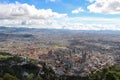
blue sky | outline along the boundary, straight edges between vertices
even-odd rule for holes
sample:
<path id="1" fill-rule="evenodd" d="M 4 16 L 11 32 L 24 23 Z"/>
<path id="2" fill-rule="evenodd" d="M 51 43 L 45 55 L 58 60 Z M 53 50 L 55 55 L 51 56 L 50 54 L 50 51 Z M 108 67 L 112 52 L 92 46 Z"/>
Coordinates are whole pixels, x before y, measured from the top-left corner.
<path id="1" fill-rule="evenodd" d="M 120 1 L 118 0 L 0 0 L 0 22 L 0 26 L 8 26 L 13 27 L 11 26 L 18 27 L 26 27 L 43 28 L 53 28 L 60 29 L 64 28 L 66 29 L 85 30 L 120 30 Z"/>

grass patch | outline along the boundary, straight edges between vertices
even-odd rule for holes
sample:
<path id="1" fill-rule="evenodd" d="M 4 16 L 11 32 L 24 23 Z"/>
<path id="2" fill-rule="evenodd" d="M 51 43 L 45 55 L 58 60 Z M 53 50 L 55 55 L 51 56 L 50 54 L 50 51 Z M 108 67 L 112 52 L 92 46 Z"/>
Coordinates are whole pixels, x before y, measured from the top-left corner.
<path id="1" fill-rule="evenodd" d="M 0 59 L 4 59 L 11 58 L 14 56 L 8 55 L 0 55 Z"/>

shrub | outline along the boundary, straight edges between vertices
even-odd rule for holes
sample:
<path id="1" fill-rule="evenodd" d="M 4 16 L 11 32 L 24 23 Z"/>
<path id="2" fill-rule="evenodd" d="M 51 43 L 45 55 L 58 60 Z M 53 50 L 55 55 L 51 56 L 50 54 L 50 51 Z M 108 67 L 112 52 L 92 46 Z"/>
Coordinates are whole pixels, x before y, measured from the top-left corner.
<path id="1" fill-rule="evenodd" d="M 18 78 L 7 73 L 6 73 L 3 78 L 5 80 L 20 80 Z"/>

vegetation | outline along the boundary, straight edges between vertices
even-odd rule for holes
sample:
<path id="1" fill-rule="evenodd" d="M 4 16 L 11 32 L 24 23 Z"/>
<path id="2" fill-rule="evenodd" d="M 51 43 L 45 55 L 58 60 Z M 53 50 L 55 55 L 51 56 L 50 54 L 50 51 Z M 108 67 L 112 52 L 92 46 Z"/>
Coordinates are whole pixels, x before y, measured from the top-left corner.
<path id="1" fill-rule="evenodd" d="M 3 78 L 3 80 L 20 80 L 15 76 L 13 76 L 7 73 L 6 73 Z"/>
<path id="2" fill-rule="evenodd" d="M 0 55 L 0 59 L 10 58 L 14 56 L 4 55 Z"/>
<path id="3" fill-rule="evenodd" d="M 0 54 L 2 57 L 0 60 L 0 80 L 34 80 L 37 76 L 38 78 L 39 67 L 37 67 L 37 62 L 34 60 L 27 58 L 20 57 L 18 56 L 14 56 L 7 53 L 0 53 Z"/>
<path id="4" fill-rule="evenodd" d="M 111 66 L 113 67 L 105 68 L 103 69 L 94 73 L 92 72 L 89 76 L 89 80 L 120 80 L 120 66 Z"/>
<path id="5" fill-rule="evenodd" d="M 11 55 L 11 54 L 3 52 L 0 52 L 0 59 L 6 59 L 14 57 Z"/>
<path id="6" fill-rule="evenodd" d="M 43 62 L 39 63 L 42 67 L 43 68 L 40 68 L 37 66 L 38 62 L 36 62 L 36 61 L 32 59 L 26 58 L 27 60 L 24 59 L 24 58 L 16 56 L 13 56 L 9 54 L 7 53 L 1 53 L 0 55 L 4 57 L 0 59 L 0 80 L 120 80 L 120 66 L 113 66 L 106 68 L 103 69 L 99 71 L 95 72 L 91 72 L 91 74 L 90 75 L 85 77 L 75 76 L 68 76 L 64 75 L 60 76 L 61 75 L 56 75 L 54 71 Z M 23 62 L 26 62 L 24 65 Z M 10 57 L 8 56 L 12 56 L 13 57 Z"/>

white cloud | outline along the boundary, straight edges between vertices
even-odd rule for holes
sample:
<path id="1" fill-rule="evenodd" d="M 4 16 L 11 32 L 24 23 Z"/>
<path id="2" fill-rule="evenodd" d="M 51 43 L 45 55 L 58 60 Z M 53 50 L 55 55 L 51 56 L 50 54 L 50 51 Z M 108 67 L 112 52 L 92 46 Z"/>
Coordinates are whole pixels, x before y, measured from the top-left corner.
<path id="1" fill-rule="evenodd" d="M 90 12 L 99 13 L 112 14 L 120 14 L 120 0 L 96 0 L 96 1 L 87 7 Z"/>
<path id="2" fill-rule="evenodd" d="M 18 3 L 12 4 L 13 3 L 9 4 L 0 4 L 0 19 L 41 19 L 56 18 L 60 18 L 65 16 L 68 14 L 60 14 L 56 12 L 54 12 L 50 9 L 36 9 L 34 5 L 22 4 Z"/>
<path id="3" fill-rule="evenodd" d="M 66 29 L 75 30 L 120 30 L 120 25 L 116 25 L 102 24 L 86 24 L 78 23 L 80 24 L 77 23 L 72 25 L 70 26 L 72 27 L 67 28 L 66 26 Z"/>
<path id="4" fill-rule="evenodd" d="M 97 0 L 86 0 L 89 1 L 91 3 Z"/>
<path id="5" fill-rule="evenodd" d="M 57 24 L 54 23 L 54 22 L 55 22 L 54 19 L 57 19 L 62 18 L 68 15 L 66 14 L 60 14 L 56 12 L 54 12 L 50 9 L 38 9 L 33 5 L 23 4 L 16 2 L 17 3 L 4 4 L 0 4 L 0 26 L 8 26 L 23 27 L 30 27 L 39 28 L 37 27 L 42 28 L 46 28 L 51 27 L 51 26 L 58 28 L 60 26 L 57 26 Z M 54 26 L 53 25 L 53 23 L 55 24 L 54 25 Z"/>
<path id="6" fill-rule="evenodd" d="M 72 11 L 73 14 L 77 14 L 81 12 L 84 12 L 84 10 L 80 7 Z"/>
<path id="7" fill-rule="evenodd" d="M 57 0 L 50 0 L 51 2 L 55 2 Z"/>
<path id="8" fill-rule="evenodd" d="M 61 25 L 63 25 L 64 29 L 77 30 L 120 30 L 120 23 L 119 25 L 120 18 L 105 18 L 91 17 L 73 17 L 75 18 L 71 17 L 73 18 L 69 17 L 63 20 L 65 22 Z"/>
<path id="9" fill-rule="evenodd" d="M 65 18 L 53 19 L 45 19 L 47 20 L 42 19 L 38 20 L 40 19 L 36 19 L 22 20 L 23 19 L 15 20 L 7 20 L 9 19 L 0 20 L 0 26 L 10 26 L 21 27 L 25 27 L 40 28 L 50 28 L 61 29 L 65 28 L 63 29 L 78 30 L 120 30 L 120 23 L 119 25 L 120 18 L 116 19 L 118 18 L 109 19 L 111 18 L 101 18 L 85 17 L 63 17 Z"/>
<path id="10" fill-rule="evenodd" d="M 36 6 L 32 5 L 17 3 L 11 3 L 9 4 L 0 4 L 0 26 L 8 26 L 13 27 L 11 26 L 18 27 L 24 27 L 41 28 L 53 28 L 60 29 L 64 28 L 64 29 L 81 30 L 120 30 L 120 23 L 119 25 L 120 18 L 102 18 L 94 17 L 96 18 L 90 17 L 68 17 L 67 14 L 62 14 L 55 12 L 54 12 L 50 9 L 38 9 L 34 7 Z M 80 11 L 78 8 L 78 12 L 77 11 L 77 10 L 74 12 L 72 13 L 80 13 L 79 12 Z"/>

